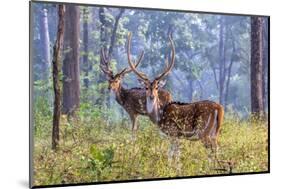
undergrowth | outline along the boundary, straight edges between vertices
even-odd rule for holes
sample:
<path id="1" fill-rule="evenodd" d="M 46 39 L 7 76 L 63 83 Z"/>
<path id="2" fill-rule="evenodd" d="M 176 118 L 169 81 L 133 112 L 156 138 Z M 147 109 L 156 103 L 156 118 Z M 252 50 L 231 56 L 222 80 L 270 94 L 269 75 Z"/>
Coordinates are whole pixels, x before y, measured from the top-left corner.
<path id="1" fill-rule="evenodd" d="M 136 140 L 132 140 L 131 133 L 131 126 L 129 121 L 109 122 L 96 110 L 86 112 L 78 112 L 76 118 L 68 119 L 63 115 L 61 119 L 60 132 L 60 146 L 57 152 L 51 151 L 51 131 L 52 125 L 51 116 L 47 116 L 39 112 L 35 112 L 34 117 L 34 150 L 33 154 L 34 166 L 34 185 L 49 185 L 67 183 L 81 183 L 105 181 L 145 179 L 152 178 L 174 177 L 238 173 L 267 171 L 268 167 L 268 137 L 267 123 L 259 121 L 241 120 L 231 117 L 225 118 L 220 134 L 219 143 L 219 148 L 216 161 L 210 159 L 210 154 L 200 141 L 190 141 L 183 139 L 180 140 L 180 167 L 171 166 L 168 162 L 168 153 L 169 141 L 147 118 L 139 117 L 138 123 L 140 127 L 138 131 Z"/>

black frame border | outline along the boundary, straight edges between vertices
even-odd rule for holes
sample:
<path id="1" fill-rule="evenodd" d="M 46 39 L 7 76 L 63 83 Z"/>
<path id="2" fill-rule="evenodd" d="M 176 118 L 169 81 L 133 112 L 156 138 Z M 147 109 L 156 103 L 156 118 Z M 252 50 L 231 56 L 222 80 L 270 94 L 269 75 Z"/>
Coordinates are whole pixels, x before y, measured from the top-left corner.
<path id="1" fill-rule="evenodd" d="M 268 15 L 251 14 L 235 13 L 215 12 L 201 11 L 183 10 L 175 9 L 168 9 L 149 7 L 138 7 L 128 6 L 112 5 L 98 4 L 80 3 L 66 2 L 50 1 L 34 0 L 30 0 L 29 3 L 29 188 L 48 188 L 59 187 L 78 186 L 108 184 L 124 183 L 139 182 L 150 181 L 173 180 L 199 178 L 223 177 L 230 176 L 254 175 L 263 174 L 269 174 L 270 172 L 270 117 L 270 16 Z M 33 128 L 33 113 L 32 109 L 33 105 L 32 103 L 33 95 L 33 86 L 32 84 L 33 80 L 32 75 L 33 71 L 31 58 L 32 54 L 32 17 L 31 11 L 32 7 L 32 3 L 56 4 L 74 5 L 81 6 L 100 7 L 117 8 L 134 9 L 141 10 L 162 11 L 175 12 L 188 13 L 209 14 L 218 15 L 241 16 L 253 16 L 264 17 L 268 19 L 268 82 L 268 119 L 268 166 L 268 170 L 259 172 L 246 172 L 226 174 L 199 175 L 195 176 L 171 177 L 154 178 L 146 179 L 127 180 L 103 181 L 99 182 L 77 183 L 60 184 L 48 185 L 43 185 L 33 186 L 33 149 L 34 145 Z"/>

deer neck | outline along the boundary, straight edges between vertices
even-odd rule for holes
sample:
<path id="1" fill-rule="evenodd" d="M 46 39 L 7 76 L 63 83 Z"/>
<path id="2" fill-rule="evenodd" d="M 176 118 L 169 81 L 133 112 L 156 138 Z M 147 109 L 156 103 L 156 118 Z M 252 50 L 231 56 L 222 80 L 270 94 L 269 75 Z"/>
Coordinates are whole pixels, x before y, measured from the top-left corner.
<path id="1" fill-rule="evenodd" d="M 126 89 L 124 88 L 123 87 L 120 83 L 120 85 L 118 89 L 116 93 L 115 91 L 115 98 L 117 102 L 121 105 L 123 105 L 124 104 L 126 99 L 125 98 L 124 93 L 125 95 Z"/>
<path id="2" fill-rule="evenodd" d="M 149 100 L 147 97 L 147 109 L 152 109 L 150 110 L 152 111 L 148 112 L 150 119 L 153 123 L 158 124 L 160 120 L 160 111 L 159 98 L 157 98 L 153 101 L 155 102 L 148 102 Z M 151 103 L 153 103 L 152 107 L 148 107 L 151 106 Z"/>

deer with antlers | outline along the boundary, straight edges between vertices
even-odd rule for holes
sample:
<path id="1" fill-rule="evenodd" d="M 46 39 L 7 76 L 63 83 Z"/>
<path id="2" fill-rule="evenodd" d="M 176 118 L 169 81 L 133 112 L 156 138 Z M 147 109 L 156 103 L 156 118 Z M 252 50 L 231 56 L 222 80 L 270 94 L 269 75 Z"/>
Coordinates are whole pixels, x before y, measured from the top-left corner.
<path id="1" fill-rule="evenodd" d="M 110 67 L 110 61 L 103 48 L 101 51 L 101 61 L 100 68 L 105 74 L 107 78 L 108 82 L 108 89 L 115 94 L 115 98 L 118 103 L 123 107 L 128 114 L 131 120 L 132 124 L 132 133 L 133 139 L 135 139 L 136 131 L 139 129 L 136 123 L 138 115 L 148 115 L 146 108 L 146 96 L 145 89 L 141 88 L 135 88 L 127 89 L 123 87 L 121 83 L 124 76 L 132 71 L 132 69 L 126 68 L 119 72 L 114 75 L 112 70 Z M 164 90 L 159 90 L 159 106 L 161 107 L 168 103 L 172 101 L 172 96 L 168 91 Z M 142 60 L 144 53 L 142 52 L 138 60 L 134 62 L 136 68 Z"/>
<path id="2" fill-rule="evenodd" d="M 159 91 L 163 80 L 169 73 L 174 66 L 175 58 L 175 49 L 171 35 L 169 35 L 170 46 L 172 50 L 170 60 L 166 59 L 166 67 L 164 71 L 152 80 L 151 80 L 143 73 L 137 70 L 135 65 L 130 56 L 131 42 L 131 34 L 129 32 L 127 46 L 127 55 L 129 66 L 142 82 L 146 90 L 146 108 L 150 118 L 160 129 L 164 133 L 171 139 L 172 144 L 169 149 L 178 151 L 178 139 L 181 137 L 191 140 L 201 140 L 207 148 L 211 147 L 212 151 L 216 150 L 217 146 L 217 140 L 223 119 L 224 112 L 223 107 L 219 104 L 208 100 L 190 103 L 171 102 L 161 107 L 159 103 Z"/>

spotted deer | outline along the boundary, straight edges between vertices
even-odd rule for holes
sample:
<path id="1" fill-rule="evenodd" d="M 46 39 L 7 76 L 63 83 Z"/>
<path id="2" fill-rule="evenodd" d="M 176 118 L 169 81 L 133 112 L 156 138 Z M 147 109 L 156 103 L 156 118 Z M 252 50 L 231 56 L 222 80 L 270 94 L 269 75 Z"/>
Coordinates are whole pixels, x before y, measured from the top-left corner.
<path id="1" fill-rule="evenodd" d="M 146 96 L 145 89 L 141 88 L 134 88 L 128 89 L 124 88 L 122 84 L 122 80 L 126 74 L 130 73 L 133 69 L 125 68 L 115 74 L 114 75 L 110 65 L 110 61 L 103 48 L 101 51 L 101 61 L 100 68 L 105 74 L 108 81 L 108 89 L 115 95 L 115 99 L 119 105 L 123 107 L 128 114 L 132 123 L 132 136 L 134 140 L 138 129 L 137 123 L 136 123 L 138 115 L 148 115 L 146 108 Z M 161 107 L 168 103 L 172 101 L 172 96 L 168 91 L 164 90 L 159 90 L 159 106 Z M 141 61 L 143 57 L 144 52 L 142 52 L 138 60 L 134 62 L 136 67 L 138 66 Z"/>
<path id="2" fill-rule="evenodd" d="M 217 141 L 223 118 L 224 113 L 223 106 L 215 102 L 209 101 L 207 100 L 191 103 L 171 102 L 161 107 L 159 103 L 159 88 L 161 87 L 163 79 L 169 74 L 175 63 L 175 49 L 171 35 L 169 35 L 170 46 L 172 50 L 170 56 L 170 63 L 168 57 L 166 60 L 166 67 L 163 72 L 152 80 L 147 77 L 147 75 L 137 70 L 135 65 L 132 61 L 130 56 L 131 42 L 131 34 L 128 35 L 127 50 L 127 55 L 129 66 L 142 82 L 146 90 L 146 108 L 150 118 L 160 129 L 164 133 L 171 139 L 170 150 L 178 150 L 178 139 L 182 137 L 191 140 L 200 140 L 207 148 L 211 147 L 212 150 L 216 150 L 217 146 Z"/>

